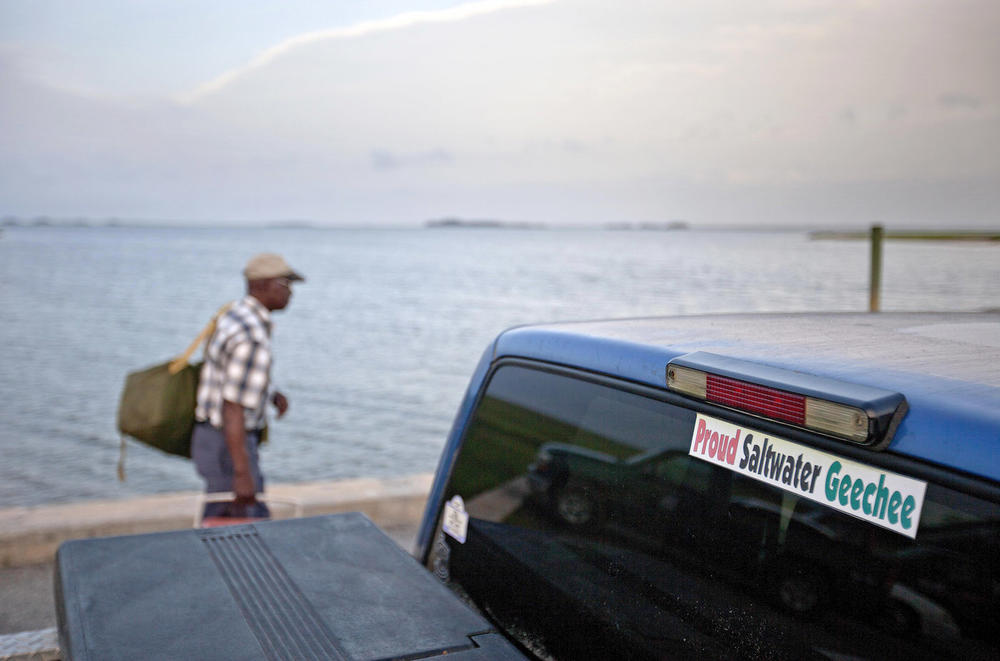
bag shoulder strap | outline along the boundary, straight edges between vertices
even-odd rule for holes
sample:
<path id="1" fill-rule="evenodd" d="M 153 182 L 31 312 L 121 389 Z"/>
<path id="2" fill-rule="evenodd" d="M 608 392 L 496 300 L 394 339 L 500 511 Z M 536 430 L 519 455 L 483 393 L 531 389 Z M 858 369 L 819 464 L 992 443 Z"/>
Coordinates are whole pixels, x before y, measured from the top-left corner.
<path id="1" fill-rule="evenodd" d="M 188 363 L 190 358 L 201 344 L 207 341 L 215 332 L 219 318 L 235 305 L 235 301 L 226 304 L 219 309 L 208 323 L 182 354 L 181 354 L 170 363 L 168 370 L 170 374 L 175 374 L 181 371 Z"/>

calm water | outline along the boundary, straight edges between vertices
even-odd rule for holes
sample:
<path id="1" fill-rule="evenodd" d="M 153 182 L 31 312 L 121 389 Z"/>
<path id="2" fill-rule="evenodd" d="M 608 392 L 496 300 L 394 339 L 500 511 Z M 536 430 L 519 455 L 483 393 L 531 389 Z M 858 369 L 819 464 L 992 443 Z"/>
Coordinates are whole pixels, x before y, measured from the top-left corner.
<path id="1" fill-rule="evenodd" d="M 528 322 L 664 314 L 751 311 L 862 310 L 867 306 L 867 243 L 852 241 L 811 241 L 802 233 L 540 231 L 439 229 L 389 230 L 79 228 L 6 228 L 0 238 L 0 399 L 3 403 L 0 430 L 0 507 L 201 488 L 189 462 L 129 444 L 128 481 L 121 485 L 114 476 L 119 442 L 114 426 L 117 401 L 126 372 L 170 358 L 182 350 L 221 304 L 242 295 L 241 268 L 250 255 L 264 250 L 282 252 L 307 278 L 287 310 L 276 315 L 274 377 L 293 403 L 288 417 L 272 425 L 272 443 L 263 451 L 265 472 L 273 483 L 432 471 L 470 374 L 489 340 L 504 327 Z M 971 310 L 1000 307 L 1000 246 L 981 243 L 887 243 L 882 298 L 884 310 Z"/>

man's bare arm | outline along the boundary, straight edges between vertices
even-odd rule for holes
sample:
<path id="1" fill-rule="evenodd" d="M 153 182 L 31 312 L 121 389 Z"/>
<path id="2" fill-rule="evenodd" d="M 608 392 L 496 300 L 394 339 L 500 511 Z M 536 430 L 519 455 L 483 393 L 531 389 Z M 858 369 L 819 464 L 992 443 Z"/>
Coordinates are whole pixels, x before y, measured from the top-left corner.
<path id="1" fill-rule="evenodd" d="M 233 490 L 236 495 L 236 503 L 247 504 L 255 502 L 255 486 L 253 476 L 250 471 L 250 462 L 246 447 L 246 433 L 243 407 L 238 404 L 228 401 L 224 401 L 222 410 L 223 426 L 225 441 L 233 463 Z"/>

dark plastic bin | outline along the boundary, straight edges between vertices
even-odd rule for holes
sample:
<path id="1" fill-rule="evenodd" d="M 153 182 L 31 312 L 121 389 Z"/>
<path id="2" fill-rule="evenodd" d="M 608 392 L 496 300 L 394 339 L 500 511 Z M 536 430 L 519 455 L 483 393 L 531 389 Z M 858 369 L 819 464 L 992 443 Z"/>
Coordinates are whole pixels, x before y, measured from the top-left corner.
<path id="1" fill-rule="evenodd" d="M 447 655 L 449 659 L 524 659 L 520 652 L 360 513 L 352 513 L 205 529 L 73 541 L 63 544 L 57 553 L 55 587 L 60 642 L 64 661 L 159 659 L 269 659 L 421 659 Z"/>

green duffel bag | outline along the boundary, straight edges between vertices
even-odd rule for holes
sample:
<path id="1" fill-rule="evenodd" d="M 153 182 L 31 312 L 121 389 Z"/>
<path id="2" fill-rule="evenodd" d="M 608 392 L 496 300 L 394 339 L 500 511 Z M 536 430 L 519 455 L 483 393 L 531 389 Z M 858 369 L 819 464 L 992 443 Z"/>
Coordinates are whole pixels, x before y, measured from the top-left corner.
<path id="1" fill-rule="evenodd" d="M 192 364 L 185 362 L 175 370 L 171 368 L 175 361 L 170 361 L 127 374 L 118 409 L 117 422 L 118 432 L 169 454 L 190 458 L 190 440 L 195 418 L 196 395 L 201 363 Z"/>
<path id="2" fill-rule="evenodd" d="M 126 436 L 167 453 L 187 458 L 191 457 L 191 436 L 195 421 L 196 396 L 202 362 L 188 363 L 189 359 L 203 342 L 207 342 L 215 330 L 218 318 L 231 307 L 231 303 L 222 307 L 194 340 L 183 354 L 170 361 L 127 374 L 120 400 L 117 417 L 117 428 L 121 435 L 120 456 L 118 466 L 118 480 L 125 480 Z"/>

